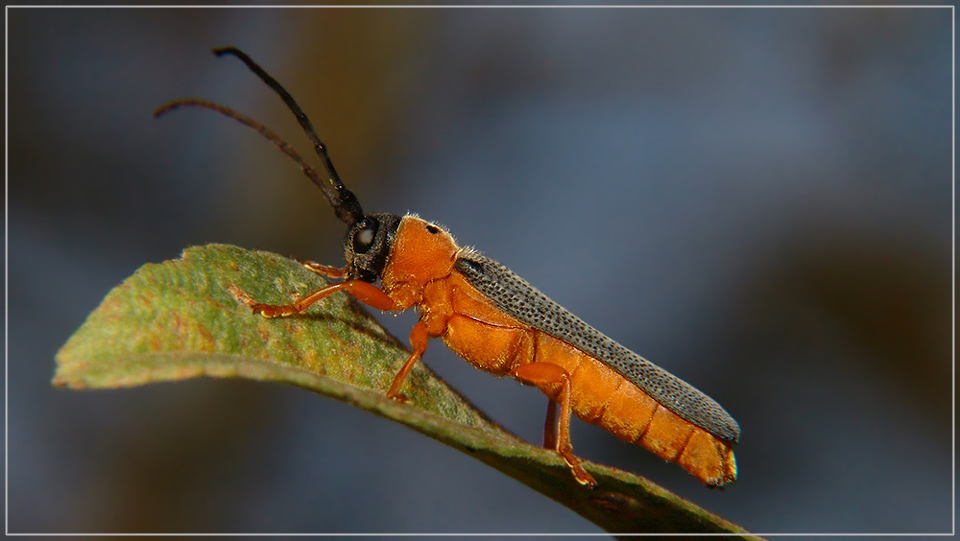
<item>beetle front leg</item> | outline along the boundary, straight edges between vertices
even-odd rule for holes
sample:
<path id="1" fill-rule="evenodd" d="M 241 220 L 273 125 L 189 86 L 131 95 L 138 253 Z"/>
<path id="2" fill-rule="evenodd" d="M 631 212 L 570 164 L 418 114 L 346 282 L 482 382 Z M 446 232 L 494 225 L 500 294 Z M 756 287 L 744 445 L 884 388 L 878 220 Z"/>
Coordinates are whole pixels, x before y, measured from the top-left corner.
<path id="1" fill-rule="evenodd" d="M 303 297 L 289 305 L 275 305 L 256 303 L 251 300 L 245 300 L 253 312 L 269 318 L 284 317 L 301 312 L 313 304 L 339 291 L 345 291 L 362 303 L 383 311 L 402 311 L 403 307 L 399 305 L 383 291 L 371 283 L 360 280 L 349 280 L 344 282 L 326 286 Z M 425 351 L 429 337 L 427 327 L 422 319 L 413 328 L 410 338 L 413 351 L 393 380 L 386 394 L 387 398 L 406 403 L 409 399 L 399 392 L 405 379 Z M 315 272 L 324 273 L 335 268 L 313 263 L 303 264 Z"/>
<path id="2" fill-rule="evenodd" d="M 383 311 L 393 311 L 402 309 L 386 293 L 371 283 L 360 280 L 349 280 L 344 282 L 330 285 L 313 292 L 288 305 L 273 305 L 249 302 L 248 305 L 254 313 L 258 313 L 269 318 L 284 317 L 301 312 L 313 304 L 332 294 L 342 290 L 348 293 L 363 303 Z"/>

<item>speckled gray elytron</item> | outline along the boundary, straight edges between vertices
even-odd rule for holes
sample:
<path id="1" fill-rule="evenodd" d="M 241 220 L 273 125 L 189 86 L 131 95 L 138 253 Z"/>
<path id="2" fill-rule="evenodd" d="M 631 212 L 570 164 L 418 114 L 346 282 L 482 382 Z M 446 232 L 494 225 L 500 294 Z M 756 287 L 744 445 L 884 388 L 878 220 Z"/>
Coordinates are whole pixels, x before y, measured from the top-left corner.
<path id="1" fill-rule="evenodd" d="M 626 348 L 589 325 L 550 299 L 505 266 L 472 250 L 461 250 L 454 267 L 475 287 L 501 310 L 523 323 L 565 342 L 606 364 L 672 412 L 722 440 L 738 442 L 740 430 L 736 421 L 715 401 L 691 385 Z"/>

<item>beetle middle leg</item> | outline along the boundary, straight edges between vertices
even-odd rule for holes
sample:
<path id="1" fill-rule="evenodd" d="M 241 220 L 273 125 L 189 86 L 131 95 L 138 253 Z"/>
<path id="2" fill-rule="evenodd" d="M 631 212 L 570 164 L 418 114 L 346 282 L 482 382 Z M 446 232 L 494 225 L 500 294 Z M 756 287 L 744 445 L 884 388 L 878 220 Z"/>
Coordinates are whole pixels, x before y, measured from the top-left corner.
<path id="1" fill-rule="evenodd" d="M 411 345 L 414 350 L 396 375 L 385 396 L 390 399 L 405 403 L 409 401 L 407 397 L 399 392 L 405 379 L 425 351 L 429 337 L 426 324 L 421 319 L 412 329 L 410 337 Z"/>
<path id="2" fill-rule="evenodd" d="M 580 459 L 573 454 L 570 439 L 571 398 L 571 386 L 569 374 L 562 367 L 548 363 L 535 362 L 518 367 L 512 371 L 512 375 L 521 382 L 533 385 L 539 388 L 548 387 L 559 385 L 559 391 L 555 397 L 548 394 L 552 402 L 556 401 L 560 407 L 560 413 L 556 425 L 556 432 L 552 434 L 545 431 L 545 440 L 551 435 L 556 434 L 553 438 L 554 448 L 567 464 L 575 478 L 581 484 L 593 488 L 598 484 L 593 477 L 583 469 Z"/>

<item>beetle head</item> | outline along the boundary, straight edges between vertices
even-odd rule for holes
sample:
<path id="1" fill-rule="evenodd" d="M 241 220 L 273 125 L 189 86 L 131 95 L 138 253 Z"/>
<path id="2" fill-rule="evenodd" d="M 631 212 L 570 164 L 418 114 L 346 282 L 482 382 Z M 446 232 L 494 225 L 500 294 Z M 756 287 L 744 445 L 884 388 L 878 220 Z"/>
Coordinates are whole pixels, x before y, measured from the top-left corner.
<path id="1" fill-rule="evenodd" d="M 389 254 L 392 247 L 395 234 L 400 224 L 401 217 L 394 214 L 382 213 L 365 216 L 351 225 L 344 240 L 344 256 L 347 264 L 345 269 L 348 278 L 360 279 L 369 282 L 375 282 L 381 275 L 386 265 Z"/>

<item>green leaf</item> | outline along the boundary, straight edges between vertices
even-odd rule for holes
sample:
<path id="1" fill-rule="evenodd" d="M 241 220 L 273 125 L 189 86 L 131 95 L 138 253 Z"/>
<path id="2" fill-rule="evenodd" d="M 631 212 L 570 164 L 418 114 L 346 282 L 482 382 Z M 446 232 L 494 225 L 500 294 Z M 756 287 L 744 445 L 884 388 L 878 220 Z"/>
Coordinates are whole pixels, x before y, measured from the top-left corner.
<path id="1" fill-rule="evenodd" d="M 579 486 L 556 453 L 523 442 L 497 425 L 419 362 L 402 388 L 410 403 L 402 404 L 385 398 L 385 391 L 410 352 L 346 294 L 333 295 L 299 315 L 272 320 L 255 315 L 241 300 L 244 294 L 260 302 L 283 304 L 327 284 L 323 278 L 294 261 L 274 254 L 221 245 L 188 248 L 180 259 L 144 266 L 111 292 L 59 352 L 53 384 L 78 389 L 116 388 L 199 377 L 235 377 L 292 384 L 347 403 L 402 424 L 472 456 L 557 501 L 610 532 L 712 532 L 747 533 L 736 526 L 631 473 L 585 462 L 585 468 L 595 476 L 600 486 L 592 491 Z"/>

